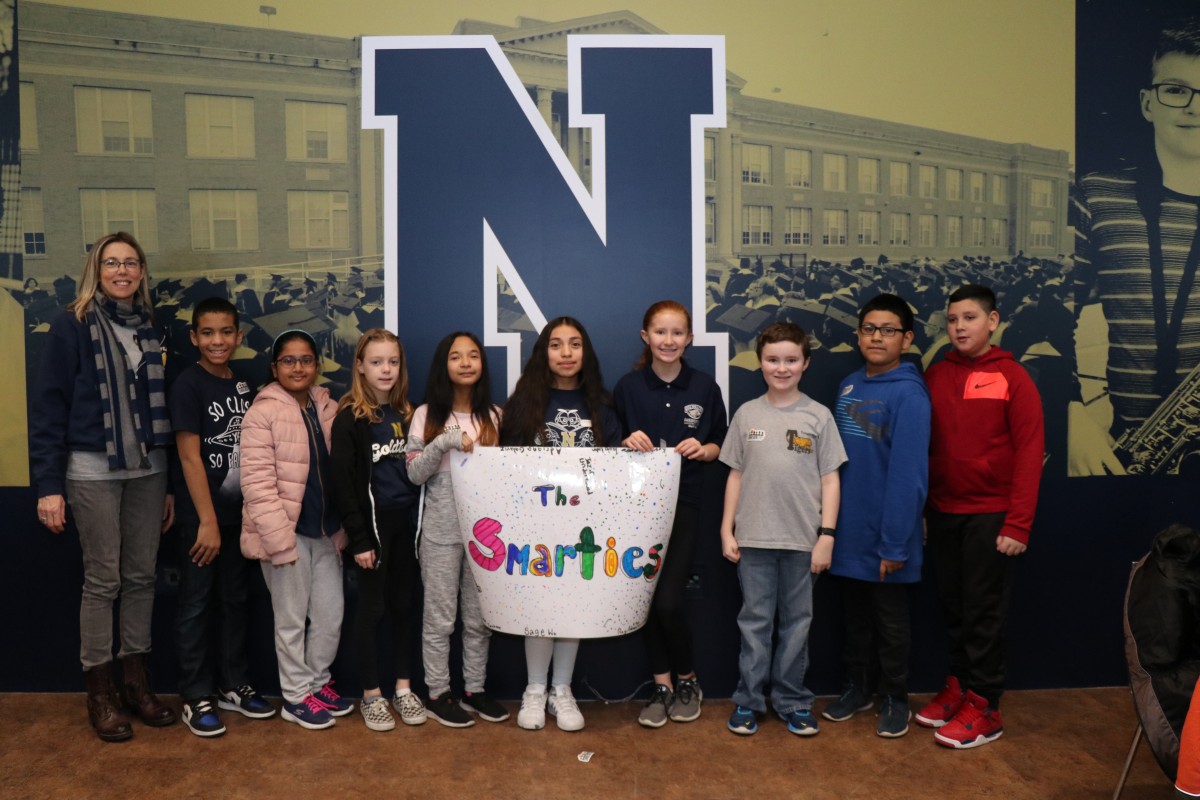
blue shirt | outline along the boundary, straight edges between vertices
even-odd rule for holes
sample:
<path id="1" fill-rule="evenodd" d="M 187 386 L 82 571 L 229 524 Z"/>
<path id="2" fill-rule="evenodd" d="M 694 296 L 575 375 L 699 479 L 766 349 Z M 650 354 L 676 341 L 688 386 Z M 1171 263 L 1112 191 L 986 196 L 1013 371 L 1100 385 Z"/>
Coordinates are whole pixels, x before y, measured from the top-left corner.
<path id="1" fill-rule="evenodd" d="M 718 386 L 712 377 L 690 367 L 684 360 L 679 375 L 668 384 L 655 373 L 650 365 L 627 374 L 620 379 L 614 390 L 614 402 L 622 425 L 623 439 L 638 429 L 646 434 L 655 446 L 672 448 L 685 439 L 695 438 L 702 444 L 722 445 L 728 428 L 726 408 Z M 678 501 L 693 506 L 700 505 L 704 462 L 683 458 Z"/>

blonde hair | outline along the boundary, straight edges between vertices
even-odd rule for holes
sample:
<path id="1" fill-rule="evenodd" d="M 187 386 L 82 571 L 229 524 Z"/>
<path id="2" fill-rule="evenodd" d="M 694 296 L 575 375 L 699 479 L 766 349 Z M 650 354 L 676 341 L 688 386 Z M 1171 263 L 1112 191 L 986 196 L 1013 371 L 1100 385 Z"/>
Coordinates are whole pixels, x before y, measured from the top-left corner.
<path id="1" fill-rule="evenodd" d="M 76 297 L 66 308 L 72 311 L 81 323 L 94 304 L 96 294 L 100 288 L 101 263 L 105 249 L 113 243 L 123 243 L 135 249 L 142 266 L 138 294 L 143 307 L 153 320 L 153 309 L 150 296 L 145 251 L 130 233 L 119 231 L 101 237 L 92 245 L 86 257 L 82 276 L 79 283 Z"/>
<path id="2" fill-rule="evenodd" d="M 398 379 L 389 393 L 387 404 L 402 414 L 406 426 L 411 419 L 414 410 L 408 398 L 409 382 L 405 352 L 402 344 L 396 335 L 383 328 L 374 328 L 365 332 L 360 338 L 355 350 L 355 365 L 350 389 L 341 399 L 338 406 L 339 411 L 348 407 L 353 409 L 353 414 L 356 419 L 367 418 L 371 423 L 379 422 L 382 418 L 381 410 L 373 391 L 366 381 L 365 374 L 356 368 L 363 361 L 366 348 L 371 344 L 380 342 L 393 343 L 397 346 L 400 360 Z"/>

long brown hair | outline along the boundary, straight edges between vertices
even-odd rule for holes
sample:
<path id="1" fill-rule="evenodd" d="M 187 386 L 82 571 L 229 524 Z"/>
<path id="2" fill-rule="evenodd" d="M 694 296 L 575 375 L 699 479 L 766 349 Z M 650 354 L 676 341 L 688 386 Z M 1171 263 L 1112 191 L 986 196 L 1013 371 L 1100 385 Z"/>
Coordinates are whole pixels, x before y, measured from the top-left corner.
<path id="1" fill-rule="evenodd" d="M 449 376 L 449 355 L 457 338 L 468 338 L 480 354 L 480 374 L 471 391 L 471 415 L 477 427 L 479 445 L 490 446 L 497 444 L 499 435 L 495 422 L 496 407 L 491 400 L 490 377 L 485 349 L 474 334 L 466 331 L 458 331 L 449 334 L 440 341 L 435 350 L 426 386 L 425 402 L 427 407 L 424 430 L 421 434 L 426 442 L 430 442 L 441 433 L 453 410 L 455 387 Z"/>
<path id="2" fill-rule="evenodd" d="M 366 381 L 365 374 L 357 368 L 363 360 L 368 345 L 379 342 L 396 344 L 399 352 L 399 375 L 388 396 L 388 405 L 403 415 L 406 427 L 412 416 L 413 409 L 408 397 L 409 382 L 406 357 L 404 347 L 396 335 L 384 328 L 372 328 L 361 335 L 356 347 L 354 361 L 355 366 L 349 391 L 340 400 L 338 406 L 339 412 L 348 407 L 352 408 L 355 419 L 366 419 L 373 423 L 379 422 L 382 418 L 382 411 L 373 391 Z"/>
<path id="3" fill-rule="evenodd" d="M 142 247 L 132 235 L 123 230 L 100 237 L 92 246 L 86 257 L 82 276 L 78 285 L 76 298 L 66 307 L 72 311 L 81 323 L 94 303 L 94 298 L 100 287 L 101 263 L 105 249 L 114 242 L 124 243 L 135 250 L 141 263 L 141 276 L 138 288 L 138 296 L 143 307 L 153 321 L 153 311 L 148 284 L 148 272 L 145 253 Z"/>

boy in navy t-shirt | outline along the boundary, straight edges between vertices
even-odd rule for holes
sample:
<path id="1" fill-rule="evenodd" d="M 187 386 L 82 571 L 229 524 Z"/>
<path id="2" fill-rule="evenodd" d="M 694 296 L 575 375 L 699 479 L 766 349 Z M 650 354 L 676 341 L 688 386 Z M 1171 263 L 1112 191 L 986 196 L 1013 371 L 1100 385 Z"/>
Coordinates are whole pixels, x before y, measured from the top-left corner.
<path id="1" fill-rule="evenodd" d="M 247 608 L 250 582 L 257 573 L 256 564 L 243 558 L 239 545 L 242 500 L 239 479 L 241 419 L 255 396 L 249 383 L 236 379 L 228 363 L 242 340 L 237 309 L 225 298 L 211 296 L 194 308 L 190 337 L 200 354 L 200 361 L 182 372 L 170 389 L 169 408 L 181 465 L 182 485 L 175 486 L 177 522 L 183 563 L 176 626 L 184 723 L 199 737 L 216 737 L 226 732 L 217 709 L 233 710 L 251 718 L 270 718 L 276 710 L 250 686 L 245 652 Z M 214 602 L 219 603 L 219 635 L 216 659 L 220 685 L 214 683 L 209 610 Z"/>

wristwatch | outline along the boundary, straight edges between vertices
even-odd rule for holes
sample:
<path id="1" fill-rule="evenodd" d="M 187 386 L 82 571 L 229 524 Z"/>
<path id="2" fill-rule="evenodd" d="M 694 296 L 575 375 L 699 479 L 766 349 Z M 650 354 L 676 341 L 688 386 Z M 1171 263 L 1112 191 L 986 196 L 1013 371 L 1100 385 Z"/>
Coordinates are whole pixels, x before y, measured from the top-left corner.
<path id="1" fill-rule="evenodd" d="M 828 536 L 832 538 L 836 538 L 836 529 L 828 527 L 819 527 L 817 530 L 818 536 L 824 535 Z"/>

